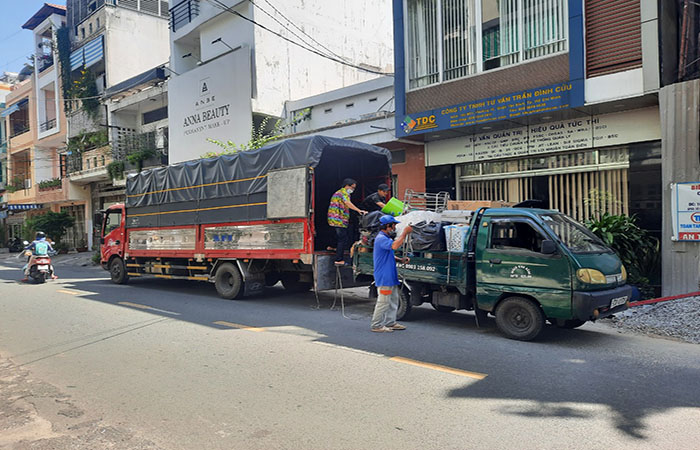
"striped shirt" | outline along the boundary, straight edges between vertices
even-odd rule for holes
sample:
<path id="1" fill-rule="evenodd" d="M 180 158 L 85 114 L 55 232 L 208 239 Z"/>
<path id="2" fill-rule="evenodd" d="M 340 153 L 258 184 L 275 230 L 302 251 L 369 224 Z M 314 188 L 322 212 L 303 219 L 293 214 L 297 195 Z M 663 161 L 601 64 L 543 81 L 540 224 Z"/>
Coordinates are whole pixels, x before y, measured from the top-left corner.
<path id="1" fill-rule="evenodd" d="M 335 192 L 331 198 L 330 204 L 328 210 L 328 224 L 333 227 L 347 228 L 349 224 L 349 210 L 345 203 L 350 201 L 350 196 L 345 188 L 342 188 Z"/>

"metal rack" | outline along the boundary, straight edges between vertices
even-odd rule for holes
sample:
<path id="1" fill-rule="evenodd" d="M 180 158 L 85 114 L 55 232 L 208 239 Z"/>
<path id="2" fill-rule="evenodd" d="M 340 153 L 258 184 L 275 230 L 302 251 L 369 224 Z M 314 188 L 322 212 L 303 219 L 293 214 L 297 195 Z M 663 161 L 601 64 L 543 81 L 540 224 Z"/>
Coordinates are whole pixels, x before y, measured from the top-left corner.
<path id="1" fill-rule="evenodd" d="M 449 193 L 447 192 L 432 193 L 416 192 L 411 189 L 406 189 L 404 197 L 404 208 L 403 213 L 405 214 L 411 211 L 418 210 L 433 211 L 431 212 L 441 213 L 446 210 L 447 204 L 450 199 Z"/>

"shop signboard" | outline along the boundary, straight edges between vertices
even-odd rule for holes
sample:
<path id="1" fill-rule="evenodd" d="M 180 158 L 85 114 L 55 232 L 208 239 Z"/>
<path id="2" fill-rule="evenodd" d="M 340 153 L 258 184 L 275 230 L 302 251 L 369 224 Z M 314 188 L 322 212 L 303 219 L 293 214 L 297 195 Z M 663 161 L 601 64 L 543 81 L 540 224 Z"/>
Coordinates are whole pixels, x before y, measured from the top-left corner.
<path id="1" fill-rule="evenodd" d="M 696 182 L 691 182 L 675 183 L 671 184 L 672 204 L 672 217 L 673 231 L 672 240 L 677 241 L 696 241 L 700 242 L 700 181 Z"/>
<path id="2" fill-rule="evenodd" d="M 206 152 L 219 150 L 216 145 L 207 140 L 214 140 L 222 142 L 232 141 L 239 144 L 249 141 L 252 124 L 250 53 L 249 47 L 242 47 L 180 75 L 172 77 L 168 82 L 169 98 L 169 118 L 170 124 L 169 155 L 171 164 L 198 158 Z"/>
<path id="3" fill-rule="evenodd" d="M 599 148 L 636 142 L 659 140 L 661 134 L 658 108 L 645 108 L 637 110 L 576 118 L 561 121 L 536 124 L 525 127 L 476 134 L 459 138 L 426 143 L 426 162 L 428 166 L 474 162 L 585 149 Z"/>

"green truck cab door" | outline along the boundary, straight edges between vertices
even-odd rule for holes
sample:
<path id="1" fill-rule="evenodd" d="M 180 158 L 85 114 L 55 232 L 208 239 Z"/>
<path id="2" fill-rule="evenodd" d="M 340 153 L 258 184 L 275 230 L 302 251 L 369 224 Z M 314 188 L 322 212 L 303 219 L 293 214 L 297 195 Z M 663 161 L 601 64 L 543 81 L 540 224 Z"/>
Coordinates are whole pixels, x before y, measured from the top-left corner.
<path id="1" fill-rule="evenodd" d="M 571 314 L 572 283 L 570 263 L 559 247 L 550 254 L 543 253 L 542 241 L 549 241 L 545 246 L 545 252 L 551 252 L 554 244 L 540 226 L 531 218 L 524 216 L 495 216 L 484 215 L 478 233 L 475 257 L 476 261 L 476 287 L 477 301 L 480 308 L 493 311 L 499 299 L 512 295 L 529 297 L 535 300 L 541 305 L 546 317 L 551 318 L 568 318 Z"/>

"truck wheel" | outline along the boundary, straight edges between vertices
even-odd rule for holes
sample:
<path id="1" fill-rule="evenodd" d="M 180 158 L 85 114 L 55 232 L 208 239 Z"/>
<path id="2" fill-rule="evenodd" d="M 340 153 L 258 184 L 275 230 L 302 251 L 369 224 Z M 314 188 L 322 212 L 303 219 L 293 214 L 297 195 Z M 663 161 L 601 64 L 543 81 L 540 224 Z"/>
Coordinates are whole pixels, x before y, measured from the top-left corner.
<path id="1" fill-rule="evenodd" d="M 298 273 L 286 273 L 288 274 L 283 274 L 281 278 L 282 284 L 286 291 L 294 293 L 298 293 L 307 292 L 311 289 L 313 285 L 311 282 L 301 281 Z"/>
<path id="2" fill-rule="evenodd" d="M 397 321 L 409 319 L 413 307 L 410 301 L 410 291 L 406 288 L 400 290 L 399 297 L 399 304 L 397 312 Z"/>
<path id="3" fill-rule="evenodd" d="M 128 282 L 128 277 L 125 266 L 124 262 L 121 258 L 117 257 L 110 262 L 109 268 L 111 281 L 116 284 L 124 284 Z"/>
<path id="4" fill-rule="evenodd" d="M 578 320 L 579 319 L 563 320 L 560 319 L 556 321 L 556 324 L 558 328 L 567 329 L 574 329 L 579 327 L 586 323 L 584 322 L 586 321 Z"/>
<path id="5" fill-rule="evenodd" d="M 496 324 L 500 331 L 509 338 L 513 339 L 526 341 L 534 339 L 541 331 L 545 322 L 544 316 L 538 306 L 528 299 L 520 297 L 509 297 L 500 302 L 495 312 Z"/>
<path id="6" fill-rule="evenodd" d="M 229 299 L 233 299 L 240 298 L 243 291 L 242 289 L 242 277 L 237 267 L 231 263 L 223 263 L 216 272 L 215 279 L 215 286 L 218 293 L 222 298 Z"/>
<path id="7" fill-rule="evenodd" d="M 431 304 L 436 311 L 443 313 L 449 313 L 453 312 L 456 308 L 449 306 L 432 304 L 431 302 Z"/>

